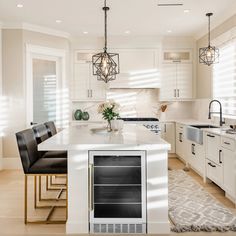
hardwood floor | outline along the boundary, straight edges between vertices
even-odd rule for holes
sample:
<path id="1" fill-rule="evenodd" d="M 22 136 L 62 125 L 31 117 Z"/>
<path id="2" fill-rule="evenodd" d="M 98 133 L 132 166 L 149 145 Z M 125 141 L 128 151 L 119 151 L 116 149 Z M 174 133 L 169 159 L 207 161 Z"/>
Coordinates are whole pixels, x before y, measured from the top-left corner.
<path id="1" fill-rule="evenodd" d="M 65 236 L 65 225 L 24 225 L 23 219 L 24 187 L 24 175 L 22 171 L 18 170 L 16 171 L 4 171 L 0 172 L 0 236 L 11 235 L 11 236 L 18 235 L 43 236 Z M 199 176 L 193 171 L 186 172 L 199 182 L 202 186 L 222 203 L 236 213 L 236 209 L 234 208 L 234 204 L 224 197 L 224 192 L 218 187 L 212 183 L 204 184 L 200 176 Z M 29 198 L 29 206 L 31 206 L 29 210 L 29 217 L 35 219 L 39 217 L 42 219 L 48 214 L 48 210 L 33 210 L 33 177 L 29 182 L 30 187 L 28 196 Z M 215 235 L 219 235 L 236 236 L 236 233 L 231 232 L 227 233 L 209 233 L 201 232 L 199 233 L 183 233 L 179 234 L 171 233 L 171 235 L 187 236 L 194 235 L 198 236 Z M 182 169 L 184 166 L 182 162 L 172 157 L 169 161 L 169 167 L 172 169 Z M 58 209 L 53 216 L 53 219 L 63 219 L 66 213 L 64 209 Z M 53 191 L 50 195 L 56 196 L 57 192 Z M 64 179 L 58 179 L 56 181 L 60 182 Z M 47 197 L 51 197 L 48 194 Z M 62 203 L 56 203 L 60 205 Z"/>

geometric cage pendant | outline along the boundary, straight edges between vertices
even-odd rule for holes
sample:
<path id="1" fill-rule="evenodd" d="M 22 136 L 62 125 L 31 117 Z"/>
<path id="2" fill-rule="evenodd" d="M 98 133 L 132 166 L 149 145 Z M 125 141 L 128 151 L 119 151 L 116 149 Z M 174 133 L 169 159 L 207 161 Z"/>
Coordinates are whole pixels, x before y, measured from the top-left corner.
<path id="1" fill-rule="evenodd" d="M 216 63 L 219 63 L 219 49 L 213 46 L 207 46 L 209 47 L 200 48 L 199 51 L 199 62 L 201 63 L 209 66 Z"/>
<path id="2" fill-rule="evenodd" d="M 212 13 L 207 13 L 206 15 L 208 18 L 208 47 L 204 47 L 199 49 L 199 62 L 201 63 L 209 66 L 216 63 L 219 63 L 219 49 L 213 46 L 211 46 L 210 41 L 211 41 L 211 37 L 210 32 L 211 34 L 210 27 L 210 17 L 214 14 Z"/>
<path id="3" fill-rule="evenodd" d="M 120 73 L 119 62 L 119 54 L 117 53 L 107 53 L 107 12 L 109 11 L 109 7 L 107 7 L 106 2 L 106 0 L 104 0 L 104 7 L 102 8 L 105 14 L 104 15 L 105 20 L 104 21 L 105 34 L 104 36 L 105 42 L 104 51 L 100 53 L 96 54 L 92 56 L 93 71 L 93 75 L 97 75 L 97 79 L 106 83 L 108 83 L 108 82 L 116 79 L 116 75 Z"/>
<path id="4" fill-rule="evenodd" d="M 97 79 L 106 83 L 108 83 L 108 82 L 116 79 L 116 75 L 120 73 L 119 62 L 119 54 L 115 53 L 107 53 L 106 50 L 104 52 L 96 54 L 92 56 L 93 71 L 93 75 L 97 75 Z"/>

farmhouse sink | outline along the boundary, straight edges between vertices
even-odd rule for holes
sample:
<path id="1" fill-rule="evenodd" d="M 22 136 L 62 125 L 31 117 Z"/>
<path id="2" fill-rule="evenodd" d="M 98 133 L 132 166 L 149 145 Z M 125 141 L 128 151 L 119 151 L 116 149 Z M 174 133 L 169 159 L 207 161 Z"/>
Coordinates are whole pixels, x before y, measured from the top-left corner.
<path id="1" fill-rule="evenodd" d="M 189 140 L 199 144 L 203 144 L 203 130 L 201 129 L 208 128 L 218 128 L 218 127 L 210 125 L 190 125 L 186 127 L 186 138 Z"/>

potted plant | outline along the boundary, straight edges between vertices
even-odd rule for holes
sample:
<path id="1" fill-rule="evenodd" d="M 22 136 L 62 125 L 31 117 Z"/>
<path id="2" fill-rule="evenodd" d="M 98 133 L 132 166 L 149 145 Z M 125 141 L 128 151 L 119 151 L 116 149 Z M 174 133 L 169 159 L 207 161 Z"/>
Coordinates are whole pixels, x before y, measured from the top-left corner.
<path id="1" fill-rule="evenodd" d="M 98 113 L 101 113 L 104 120 L 106 120 L 108 122 L 108 126 L 107 127 L 109 132 L 112 131 L 111 125 L 111 121 L 118 118 L 119 116 L 118 109 L 119 111 L 120 105 L 112 100 L 110 100 L 106 102 L 100 104 L 98 108 Z"/>

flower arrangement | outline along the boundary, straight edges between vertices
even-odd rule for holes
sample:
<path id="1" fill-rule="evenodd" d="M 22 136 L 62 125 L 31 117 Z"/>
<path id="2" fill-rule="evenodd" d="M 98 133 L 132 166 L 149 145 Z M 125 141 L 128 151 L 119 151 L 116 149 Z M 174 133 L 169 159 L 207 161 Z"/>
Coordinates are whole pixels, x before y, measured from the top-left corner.
<path id="1" fill-rule="evenodd" d="M 102 114 L 104 120 L 107 120 L 108 124 L 108 131 L 111 131 L 111 120 L 117 119 L 119 116 L 119 111 L 120 105 L 112 100 L 109 100 L 109 101 L 102 103 L 98 106 L 98 113 Z"/>

